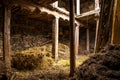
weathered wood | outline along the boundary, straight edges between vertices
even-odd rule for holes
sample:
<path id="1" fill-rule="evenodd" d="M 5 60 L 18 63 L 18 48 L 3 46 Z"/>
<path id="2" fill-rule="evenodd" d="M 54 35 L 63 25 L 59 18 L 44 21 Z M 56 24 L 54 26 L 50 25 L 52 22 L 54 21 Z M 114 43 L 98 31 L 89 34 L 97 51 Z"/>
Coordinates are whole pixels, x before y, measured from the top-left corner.
<path id="1" fill-rule="evenodd" d="M 53 21 L 53 26 L 52 30 L 53 30 L 52 34 L 53 38 L 52 36 L 53 40 L 52 47 L 53 59 L 54 57 L 56 61 L 58 58 L 58 45 L 59 31 L 59 18 L 55 17 L 55 19 Z"/>
<path id="2" fill-rule="evenodd" d="M 76 14 L 79 15 L 80 15 L 80 0 L 76 0 Z"/>
<path id="3" fill-rule="evenodd" d="M 80 14 L 81 15 L 76 16 L 76 18 L 82 18 L 88 16 L 93 15 L 100 12 L 100 11 L 101 10 L 98 9 L 94 10 Z"/>
<path id="4" fill-rule="evenodd" d="M 79 47 L 79 26 L 78 24 L 75 28 L 75 51 L 76 55 L 75 53 L 77 59 Z"/>
<path id="5" fill-rule="evenodd" d="M 112 30 L 111 43 L 112 45 L 114 41 L 114 34 L 115 22 L 116 16 L 117 4 L 117 0 L 115 0 L 114 9 L 113 15 L 113 19 Z"/>
<path id="6" fill-rule="evenodd" d="M 120 14 L 119 16 L 120 10 L 120 0 L 115 0 L 114 8 L 113 12 L 114 10 L 113 15 L 113 19 L 112 32 L 111 43 L 114 44 L 120 44 L 120 35 L 119 37 L 120 31 L 120 22 L 119 24 L 120 20 Z"/>
<path id="7" fill-rule="evenodd" d="M 50 41 L 43 42 L 43 43 L 39 45 L 41 47 L 47 44 L 52 42 L 52 40 L 48 40 Z"/>
<path id="8" fill-rule="evenodd" d="M 99 52 L 102 48 L 104 48 L 105 45 L 111 42 L 109 42 L 112 26 L 112 22 L 113 10 L 114 0 L 108 1 L 110 0 L 102 0 L 101 3 L 101 8 L 100 17 L 98 30 L 96 44 L 96 48 L 95 52 Z"/>
<path id="9" fill-rule="evenodd" d="M 26 1 L 30 3 L 37 3 L 39 5 L 43 6 L 50 5 L 50 4 L 55 2 L 56 1 L 58 0 L 24 0 L 22 1 Z M 16 1 L 20 3 L 22 0 L 9 0 L 12 1 Z"/>
<path id="10" fill-rule="evenodd" d="M 89 28 L 87 28 L 86 31 L 86 37 L 87 35 L 86 40 L 86 44 L 87 42 L 86 47 L 87 51 L 91 50 L 90 49 L 90 43 L 89 34 L 90 36 L 89 32 Z"/>
<path id="11" fill-rule="evenodd" d="M 10 25 L 11 17 L 11 10 L 9 6 L 7 6 L 3 5 L 4 11 L 4 15 L 3 13 L 4 19 L 4 24 L 3 22 L 4 26 L 3 24 L 4 29 L 3 34 L 3 55 L 5 66 L 5 74 L 7 77 L 8 78 L 10 77 L 11 67 L 11 58 L 10 54 L 11 52 L 10 39 L 10 27 L 11 23 Z M 8 80 L 9 80 L 10 79 L 8 79 Z"/>
<path id="12" fill-rule="evenodd" d="M 95 10 L 99 9 L 99 0 L 95 0 Z"/>
<path id="13" fill-rule="evenodd" d="M 97 45 L 98 32 L 99 22 L 99 18 L 97 18 L 96 21 L 96 29 L 95 38 L 94 49 L 94 53 L 96 53 Z M 99 15 L 99 14 L 98 13 L 98 15 Z"/>
<path id="14" fill-rule="evenodd" d="M 13 4 L 18 4 L 22 6 L 27 8 L 28 9 L 32 12 L 36 9 L 37 6 L 38 10 L 39 8 L 41 12 L 45 12 L 54 16 L 56 16 L 65 20 L 68 20 L 69 22 L 69 13 L 66 11 L 62 9 L 57 7 L 56 10 L 57 8 L 57 12 L 54 8 L 54 10 L 49 9 L 45 7 L 41 7 L 40 5 L 29 2 L 21 0 L 15 0 Z M 78 22 L 76 19 L 75 22 L 77 25 L 83 26 L 83 24 Z"/>
<path id="15" fill-rule="evenodd" d="M 75 68 L 75 53 L 76 55 L 75 50 L 75 10 L 74 12 L 75 8 L 74 0 L 71 0 L 69 1 L 70 5 L 70 77 L 73 77 L 74 76 Z"/>
<path id="16" fill-rule="evenodd" d="M 52 6 L 56 8 L 58 7 L 58 1 L 57 1 L 53 3 Z"/>

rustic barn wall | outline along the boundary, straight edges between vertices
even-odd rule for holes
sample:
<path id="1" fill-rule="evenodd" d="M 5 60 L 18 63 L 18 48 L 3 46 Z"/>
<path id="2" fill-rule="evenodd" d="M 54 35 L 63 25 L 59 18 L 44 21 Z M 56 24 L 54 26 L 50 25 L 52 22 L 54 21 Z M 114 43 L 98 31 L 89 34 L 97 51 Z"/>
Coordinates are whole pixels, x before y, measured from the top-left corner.
<path id="1" fill-rule="evenodd" d="M 115 44 L 120 44 L 120 35 L 119 37 L 120 33 L 120 14 L 119 16 L 120 12 L 120 0 L 117 0 L 117 3 L 115 8 L 117 9 L 113 11 L 115 11 L 114 19 L 116 20 L 113 21 L 113 25 L 112 36 L 112 43 Z"/>

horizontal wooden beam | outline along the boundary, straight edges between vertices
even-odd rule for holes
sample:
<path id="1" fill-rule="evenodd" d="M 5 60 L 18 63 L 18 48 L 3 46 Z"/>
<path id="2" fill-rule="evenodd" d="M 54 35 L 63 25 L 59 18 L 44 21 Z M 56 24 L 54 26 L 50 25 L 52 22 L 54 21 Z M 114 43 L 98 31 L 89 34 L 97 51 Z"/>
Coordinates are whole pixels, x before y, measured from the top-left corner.
<path id="1" fill-rule="evenodd" d="M 96 14 L 100 12 L 100 9 L 96 9 L 98 10 L 94 10 L 80 14 L 81 15 L 76 16 L 76 18 L 81 18 L 92 15 Z"/>
<path id="2" fill-rule="evenodd" d="M 45 12 L 52 15 L 56 17 L 62 18 L 62 19 L 70 21 L 69 20 L 69 14 L 68 15 L 64 15 L 67 14 L 65 12 L 69 13 L 66 11 L 63 11 L 63 13 L 58 12 L 54 10 L 51 10 L 46 7 L 43 7 L 37 4 L 32 3 L 24 1 L 16 0 L 16 2 L 15 0 L 13 4 L 18 5 L 16 4 L 20 5 L 25 8 L 28 9 L 33 12 L 37 7 L 41 12 Z M 79 22 L 76 20 L 75 19 L 75 23 L 78 25 L 83 26 L 83 24 Z M 62 11 L 60 8 L 58 9 Z M 64 13 L 66 14 L 63 14 Z"/>

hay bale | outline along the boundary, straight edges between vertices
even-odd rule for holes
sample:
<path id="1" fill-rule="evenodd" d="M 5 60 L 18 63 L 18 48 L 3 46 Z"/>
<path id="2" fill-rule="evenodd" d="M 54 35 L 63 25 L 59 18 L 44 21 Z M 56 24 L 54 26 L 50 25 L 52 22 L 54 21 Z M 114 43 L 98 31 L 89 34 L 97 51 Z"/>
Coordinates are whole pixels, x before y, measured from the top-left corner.
<path id="1" fill-rule="evenodd" d="M 52 65 L 53 62 L 51 57 L 51 53 L 45 53 L 47 52 L 40 53 L 40 49 L 41 50 L 43 49 L 36 48 L 32 48 L 21 52 L 15 53 L 16 54 L 12 56 L 12 67 L 17 69 L 20 70 L 31 70 L 35 69 L 39 67 L 42 68 L 43 67 L 47 67 L 51 65 Z"/>
<path id="2" fill-rule="evenodd" d="M 41 68 L 39 69 L 47 67 L 52 66 L 53 61 L 52 56 L 52 44 L 47 44 L 45 45 L 40 47 L 36 47 L 30 48 L 26 50 L 20 52 L 16 52 L 14 56 L 13 54 L 12 63 L 12 67 L 13 67 L 19 70 L 32 70 L 36 68 Z M 58 54 L 59 52 L 59 57 L 62 57 L 62 55 L 65 55 L 69 53 L 69 48 L 68 46 L 63 44 L 59 44 L 59 50 Z M 65 58 L 67 57 L 69 56 L 65 56 Z"/>
<path id="3" fill-rule="evenodd" d="M 38 65 L 41 58 L 40 59 L 37 57 L 33 55 L 26 55 L 18 53 L 14 55 L 12 59 L 12 67 L 17 69 L 20 70 L 32 70 L 36 68 L 37 68 Z"/>
<path id="4" fill-rule="evenodd" d="M 104 51 L 103 53 L 98 53 L 96 54 L 86 61 L 81 65 L 77 68 L 75 75 L 76 75 L 76 80 L 120 80 L 120 45 L 109 45 Z"/>

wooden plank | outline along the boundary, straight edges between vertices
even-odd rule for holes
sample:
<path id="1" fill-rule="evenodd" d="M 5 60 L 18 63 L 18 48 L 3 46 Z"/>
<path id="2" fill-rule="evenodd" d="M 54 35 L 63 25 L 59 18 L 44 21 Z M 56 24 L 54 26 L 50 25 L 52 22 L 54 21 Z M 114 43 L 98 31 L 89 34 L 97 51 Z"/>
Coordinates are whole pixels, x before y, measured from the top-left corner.
<path id="1" fill-rule="evenodd" d="M 44 6 L 49 5 L 54 2 L 58 0 L 11 0 L 14 1 L 18 1 L 20 3 L 22 1 L 26 1 L 30 3 L 38 3 L 36 4 L 40 5 Z"/>
<path id="2" fill-rule="evenodd" d="M 116 14 L 117 4 L 117 0 L 115 0 L 114 9 L 113 15 L 113 19 L 112 30 L 111 43 L 112 45 L 114 41 L 114 32 L 115 22 L 116 16 L 115 18 Z"/>
<path id="3" fill-rule="evenodd" d="M 120 8 L 119 4 L 120 6 L 120 1 L 119 0 L 115 0 L 114 8 L 113 17 L 112 31 L 111 44 L 120 44 L 120 39 L 119 34 L 120 28 L 119 24 L 120 25 L 119 23 L 120 19 L 119 12 L 120 14 L 120 9 L 118 8 Z"/>
<path id="4" fill-rule="evenodd" d="M 98 52 L 102 49 L 108 44 L 110 43 L 110 39 L 109 41 L 112 27 L 112 22 L 113 10 L 114 0 L 108 1 L 110 0 L 102 0 L 101 3 L 101 9 L 99 23 L 97 37 L 96 43 L 96 47 L 95 52 Z"/>
<path id="5" fill-rule="evenodd" d="M 6 74 L 7 78 L 10 77 L 11 67 L 11 56 L 10 55 L 11 51 L 10 47 L 11 49 L 10 42 L 10 27 L 11 23 L 10 25 L 11 19 L 11 11 L 10 7 L 6 6 L 3 6 L 4 10 L 4 26 L 3 39 L 3 55 L 5 66 L 5 76 Z"/>
<path id="6" fill-rule="evenodd" d="M 75 8 L 74 0 L 71 0 L 69 1 L 70 5 L 70 77 L 73 77 L 75 72 L 75 53 L 76 55 L 75 50 L 75 10 L 74 12 Z"/>
<path id="7" fill-rule="evenodd" d="M 97 45 L 98 33 L 99 21 L 98 17 L 96 20 L 96 29 L 95 38 L 94 49 L 94 53 L 98 52 L 96 51 L 97 49 Z"/>
<path id="8" fill-rule="evenodd" d="M 86 37 L 87 35 L 86 40 L 86 44 L 87 42 L 86 47 L 87 51 L 90 51 L 90 43 L 89 34 L 90 36 L 89 32 L 89 28 L 87 28 L 86 31 Z"/>
<path id="9" fill-rule="evenodd" d="M 57 1 L 53 3 L 52 2 L 52 6 L 55 8 L 59 7 L 58 6 L 58 1 Z"/>
<path id="10" fill-rule="evenodd" d="M 81 15 L 76 16 L 76 18 L 82 18 L 88 16 L 93 15 L 100 12 L 100 9 L 95 9 L 97 10 L 94 10 L 80 14 Z"/>
<path id="11" fill-rule="evenodd" d="M 80 0 L 76 0 L 76 14 L 79 15 L 80 15 Z"/>
<path id="12" fill-rule="evenodd" d="M 58 43 L 59 33 L 58 35 L 59 31 L 59 18 L 55 17 L 55 19 L 53 21 L 53 28 L 52 29 L 53 31 L 52 35 L 53 33 L 52 37 L 53 35 L 53 40 L 52 47 L 53 59 L 54 57 L 56 61 L 58 58 Z"/>
<path id="13" fill-rule="evenodd" d="M 95 0 L 95 10 L 99 9 L 99 0 Z"/>
<path id="14" fill-rule="evenodd" d="M 15 0 L 13 4 L 18 4 L 24 7 L 26 7 L 32 11 L 34 11 L 34 9 L 36 9 L 36 6 L 38 9 L 40 9 L 41 12 L 46 12 L 47 13 L 60 18 L 62 18 L 62 19 L 67 20 L 69 21 L 69 13 L 68 12 L 57 7 L 56 9 L 58 9 L 59 10 L 59 12 L 55 10 L 51 10 L 45 7 L 41 7 L 40 5 L 29 2 L 27 2 L 22 0 L 16 0 L 16 1 Z M 76 19 L 75 22 L 77 25 L 83 26 L 83 24 L 78 22 Z M 65 15 L 65 14 L 68 14 L 68 15 Z M 63 12 L 62 14 L 61 12 Z M 64 13 L 66 13 L 64 14 Z"/>
<path id="15" fill-rule="evenodd" d="M 76 55 L 75 53 L 77 59 L 79 47 L 79 26 L 78 24 L 75 28 L 75 51 Z"/>

